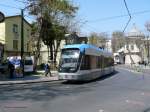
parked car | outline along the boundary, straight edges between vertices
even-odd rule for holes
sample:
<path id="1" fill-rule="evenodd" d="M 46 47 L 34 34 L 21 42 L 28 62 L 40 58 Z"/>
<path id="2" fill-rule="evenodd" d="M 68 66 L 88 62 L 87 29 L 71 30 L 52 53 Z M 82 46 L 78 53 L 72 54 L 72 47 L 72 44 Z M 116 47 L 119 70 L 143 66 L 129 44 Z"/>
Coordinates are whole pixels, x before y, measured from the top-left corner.
<path id="1" fill-rule="evenodd" d="M 5 73 L 6 71 L 7 73 L 8 67 L 7 63 L 0 63 L 0 73 Z"/>

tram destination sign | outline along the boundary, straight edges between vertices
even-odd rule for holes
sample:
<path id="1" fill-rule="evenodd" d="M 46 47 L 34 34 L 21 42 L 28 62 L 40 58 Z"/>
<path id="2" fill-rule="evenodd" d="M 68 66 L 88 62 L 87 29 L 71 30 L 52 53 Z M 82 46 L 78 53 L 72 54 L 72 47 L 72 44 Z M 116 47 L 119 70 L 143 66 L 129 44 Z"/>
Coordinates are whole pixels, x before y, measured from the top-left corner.
<path id="1" fill-rule="evenodd" d="M 5 19 L 5 17 L 3 13 L 1 11 L 0 14 L 0 23 L 4 21 Z"/>

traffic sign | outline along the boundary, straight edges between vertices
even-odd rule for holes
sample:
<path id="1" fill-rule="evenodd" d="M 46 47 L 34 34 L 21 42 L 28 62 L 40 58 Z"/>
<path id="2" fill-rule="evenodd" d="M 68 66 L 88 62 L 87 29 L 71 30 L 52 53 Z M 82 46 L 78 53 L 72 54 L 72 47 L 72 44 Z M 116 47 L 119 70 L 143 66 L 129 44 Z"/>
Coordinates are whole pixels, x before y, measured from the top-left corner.
<path id="1" fill-rule="evenodd" d="M 0 23 L 4 21 L 5 17 L 3 13 L 1 11 L 0 13 Z"/>

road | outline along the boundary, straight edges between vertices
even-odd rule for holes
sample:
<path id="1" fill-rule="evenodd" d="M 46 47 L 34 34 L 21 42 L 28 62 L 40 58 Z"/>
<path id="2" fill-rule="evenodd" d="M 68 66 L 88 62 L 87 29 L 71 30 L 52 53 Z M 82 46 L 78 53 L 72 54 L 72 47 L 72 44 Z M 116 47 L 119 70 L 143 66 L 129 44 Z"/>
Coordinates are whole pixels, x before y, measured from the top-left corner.
<path id="1" fill-rule="evenodd" d="M 126 70 L 121 69 L 117 69 L 117 73 L 99 79 L 91 82 L 85 83 L 78 83 L 74 84 L 64 83 L 43 83 L 33 84 L 15 85 L 7 86 L 9 85 L 0 86 L 0 112 L 150 112 L 150 75 L 145 75 L 143 79 L 142 74 L 138 74 L 130 72 Z"/>

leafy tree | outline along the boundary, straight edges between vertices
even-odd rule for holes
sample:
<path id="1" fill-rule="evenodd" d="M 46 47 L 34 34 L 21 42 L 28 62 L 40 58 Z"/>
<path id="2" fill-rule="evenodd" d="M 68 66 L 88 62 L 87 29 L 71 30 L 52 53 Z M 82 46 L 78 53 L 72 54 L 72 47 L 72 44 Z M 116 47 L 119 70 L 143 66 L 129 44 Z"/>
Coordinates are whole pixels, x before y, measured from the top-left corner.
<path id="1" fill-rule="evenodd" d="M 145 45 L 147 54 L 148 64 L 150 59 L 150 54 L 149 43 L 149 39 L 148 41 L 149 36 L 148 34 L 147 39 L 145 43 L 147 43 Z M 147 21 L 145 24 L 146 29 L 149 33 L 150 31 L 150 21 Z"/>
<path id="2" fill-rule="evenodd" d="M 98 43 L 99 47 L 100 47 L 104 49 L 107 47 L 106 44 L 106 43 L 108 39 L 108 34 L 105 32 L 101 32 L 99 35 L 98 39 Z"/>
<path id="3" fill-rule="evenodd" d="M 35 68 L 34 69 L 36 70 L 36 67 L 38 59 L 40 55 L 41 43 L 41 38 L 39 38 L 39 31 L 37 22 L 35 22 L 31 24 L 32 28 L 31 33 L 31 37 L 29 41 L 30 41 L 32 50 L 34 52 L 31 54 L 34 54 L 34 66 Z"/>
<path id="4" fill-rule="evenodd" d="M 50 51 L 50 53 L 48 52 L 49 57 L 50 55 L 50 60 L 52 60 L 55 62 L 56 62 L 56 58 L 58 49 L 60 45 L 61 41 L 64 37 L 65 33 L 67 32 L 69 28 L 67 26 L 66 21 L 70 21 L 73 19 L 76 12 L 78 8 L 79 7 L 75 7 L 72 3 L 67 0 L 30 0 L 26 0 L 30 3 L 28 5 L 30 6 L 29 10 L 31 14 L 37 17 L 37 21 L 39 29 L 39 38 L 43 41 L 46 46 L 47 44 L 48 51 Z"/>
<path id="5" fill-rule="evenodd" d="M 150 33 L 150 21 L 147 21 L 145 24 L 145 26 L 148 32 L 149 31 Z"/>
<path id="6" fill-rule="evenodd" d="M 125 36 L 123 32 L 119 31 L 116 31 L 112 33 L 112 48 L 113 52 L 116 52 L 120 49 L 125 45 Z"/>
<path id="7" fill-rule="evenodd" d="M 95 45 L 97 45 L 98 34 L 96 33 L 91 33 L 89 37 L 89 43 Z"/>
<path id="8" fill-rule="evenodd" d="M 97 46 L 98 47 L 100 47 L 104 49 L 105 47 L 106 49 L 106 44 L 108 37 L 107 33 L 104 32 L 100 33 L 99 34 L 94 32 L 95 33 L 91 33 L 89 37 L 89 43 Z"/>

